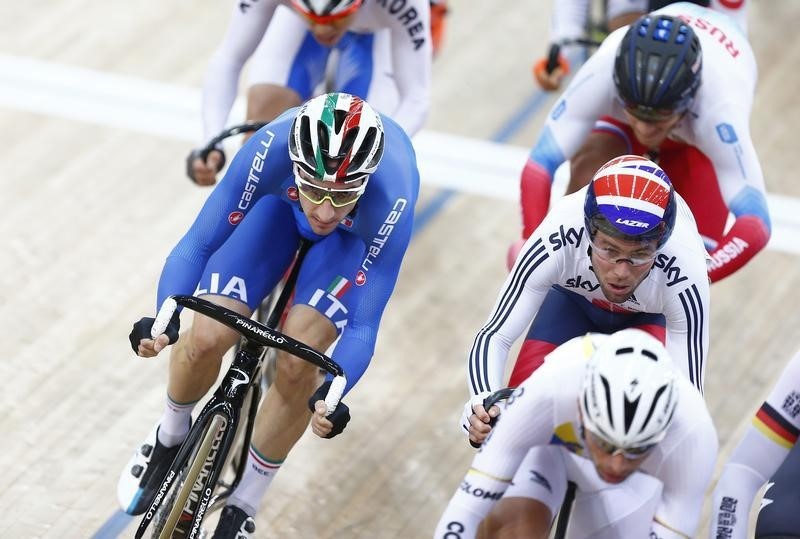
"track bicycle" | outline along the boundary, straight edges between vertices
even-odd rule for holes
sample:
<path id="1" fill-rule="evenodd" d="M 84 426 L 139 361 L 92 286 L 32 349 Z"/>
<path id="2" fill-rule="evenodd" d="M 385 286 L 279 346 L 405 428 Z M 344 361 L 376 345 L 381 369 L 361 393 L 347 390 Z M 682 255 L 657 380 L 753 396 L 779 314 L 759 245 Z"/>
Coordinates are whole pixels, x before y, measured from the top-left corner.
<path id="1" fill-rule="evenodd" d="M 134 536 L 141 538 L 152 525 L 152 536 L 162 539 L 173 537 L 198 538 L 204 536 L 201 527 L 203 519 L 213 507 L 221 507 L 225 499 L 237 485 L 246 462 L 246 453 L 240 455 L 236 475 L 231 483 L 217 484 L 238 433 L 243 432 L 241 452 L 247 451 L 260 398 L 260 373 L 263 363 L 264 351 L 269 348 L 280 349 L 312 363 L 334 377 L 325 400 L 329 414 L 335 410 L 343 393 L 346 381 L 342 368 L 330 358 L 300 342 L 256 321 L 208 301 L 188 295 L 168 297 L 157 316 L 152 333 L 154 338 L 163 332 L 178 306 L 199 312 L 241 333 L 244 341 L 218 387 L 195 421 L 181 446 L 151 504 L 145 513 Z M 301 264 L 296 264 L 281 295 L 287 301 Z M 246 410 L 245 420 L 242 424 L 242 410 Z"/>
<path id="2" fill-rule="evenodd" d="M 568 480 L 565 496 L 556 518 L 550 534 L 550 539 L 565 539 L 570 516 L 575 497 L 577 487 L 574 482 Z M 483 408 L 487 411 L 493 406 L 503 400 L 509 400 L 513 395 L 516 388 L 510 387 L 506 387 L 495 391 L 486 397 L 483 402 Z M 494 427 L 499 417 L 499 416 L 490 419 L 490 426 Z M 470 441 L 470 444 L 477 449 L 483 444 Z"/>

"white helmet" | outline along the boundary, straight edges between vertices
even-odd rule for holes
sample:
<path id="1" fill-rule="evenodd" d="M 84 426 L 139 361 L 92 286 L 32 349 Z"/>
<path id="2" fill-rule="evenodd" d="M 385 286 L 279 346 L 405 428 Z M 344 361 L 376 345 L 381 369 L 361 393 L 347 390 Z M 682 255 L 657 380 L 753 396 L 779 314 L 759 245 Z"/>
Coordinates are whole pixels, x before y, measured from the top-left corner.
<path id="1" fill-rule="evenodd" d="M 381 118 L 368 103 L 356 96 L 345 93 L 327 93 L 311 99 L 301 106 L 292 124 L 289 136 L 289 147 L 290 159 L 311 175 L 321 180 L 344 184 L 363 179 L 376 170 L 383 154 L 384 144 L 384 133 Z"/>
<path id="2" fill-rule="evenodd" d="M 621 448 L 635 448 L 656 444 L 662 440 L 672 419 L 678 398 L 673 363 L 664 346 L 655 338 L 642 330 L 626 329 L 605 337 L 597 347 L 587 364 L 580 404 L 585 428 L 609 443 Z"/>

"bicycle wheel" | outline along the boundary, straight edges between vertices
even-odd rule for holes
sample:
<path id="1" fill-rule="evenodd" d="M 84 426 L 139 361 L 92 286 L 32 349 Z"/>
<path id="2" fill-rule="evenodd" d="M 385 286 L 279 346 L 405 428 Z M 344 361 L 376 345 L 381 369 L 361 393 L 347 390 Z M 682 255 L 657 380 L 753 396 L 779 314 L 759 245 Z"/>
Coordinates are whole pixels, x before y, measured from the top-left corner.
<path id="1" fill-rule="evenodd" d="M 227 418 L 219 414 L 215 414 L 209 422 L 193 457 L 188 462 L 174 490 L 174 494 L 170 493 L 166 497 L 173 500 L 163 526 L 158 533 L 159 539 L 168 539 L 172 537 L 189 537 L 192 531 L 190 527 L 195 513 L 199 507 L 199 502 L 204 498 L 210 498 L 209 490 L 213 490 L 213 485 L 207 484 L 215 464 L 218 460 L 219 453 L 228 423 Z M 205 506 L 199 509 L 205 512 Z M 203 515 L 201 514 L 196 518 L 201 519 Z"/>

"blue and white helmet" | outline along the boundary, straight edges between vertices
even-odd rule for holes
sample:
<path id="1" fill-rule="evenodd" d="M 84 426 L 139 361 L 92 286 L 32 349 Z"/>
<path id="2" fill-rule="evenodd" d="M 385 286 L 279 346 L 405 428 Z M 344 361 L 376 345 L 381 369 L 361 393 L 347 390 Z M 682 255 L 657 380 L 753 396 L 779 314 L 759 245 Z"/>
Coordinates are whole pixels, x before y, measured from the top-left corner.
<path id="1" fill-rule="evenodd" d="M 676 207 L 674 190 L 670 180 L 664 171 L 653 162 L 643 157 L 634 155 L 625 155 L 610 160 L 599 169 L 592 179 L 588 187 L 584 204 L 584 218 L 587 232 L 591 238 L 599 230 L 614 237 L 630 241 L 657 241 L 657 249 L 662 247 L 669 238 L 675 225 Z"/>

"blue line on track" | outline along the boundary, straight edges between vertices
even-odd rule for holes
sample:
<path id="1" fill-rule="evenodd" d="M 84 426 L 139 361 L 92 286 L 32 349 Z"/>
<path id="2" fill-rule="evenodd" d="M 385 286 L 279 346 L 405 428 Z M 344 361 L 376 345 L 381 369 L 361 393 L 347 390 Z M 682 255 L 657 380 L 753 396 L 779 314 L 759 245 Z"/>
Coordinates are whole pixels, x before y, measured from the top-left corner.
<path id="1" fill-rule="evenodd" d="M 115 539 L 120 535 L 134 518 L 134 517 L 118 509 L 98 530 L 90 539 Z"/>

